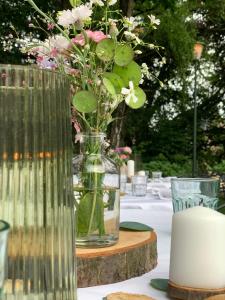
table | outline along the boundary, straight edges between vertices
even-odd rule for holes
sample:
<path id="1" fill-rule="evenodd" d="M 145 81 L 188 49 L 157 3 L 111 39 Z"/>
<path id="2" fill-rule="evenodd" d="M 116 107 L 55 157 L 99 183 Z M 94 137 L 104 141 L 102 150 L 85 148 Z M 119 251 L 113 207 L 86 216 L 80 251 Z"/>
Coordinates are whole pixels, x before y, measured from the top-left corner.
<path id="1" fill-rule="evenodd" d="M 121 221 L 135 221 L 144 223 L 154 228 L 158 237 L 158 265 L 154 270 L 139 277 L 113 284 L 86 288 L 82 288 L 78 289 L 78 300 L 102 300 L 103 297 L 110 293 L 120 291 L 132 293 L 139 293 L 151 296 L 157 300 L 162 300 L 169 299 L 165 293 L 154 289 L 149 285 L 150 280 L 154 278 L 168 278 L 169 265 L 170 243 L 172 213 L 172 201 L 157 199 L 156 195 L 149 193 L 146 197 L 132 197 L 129 195 L 121 198 Z M 129 207 L 129 198 L 131 202 Z"/>

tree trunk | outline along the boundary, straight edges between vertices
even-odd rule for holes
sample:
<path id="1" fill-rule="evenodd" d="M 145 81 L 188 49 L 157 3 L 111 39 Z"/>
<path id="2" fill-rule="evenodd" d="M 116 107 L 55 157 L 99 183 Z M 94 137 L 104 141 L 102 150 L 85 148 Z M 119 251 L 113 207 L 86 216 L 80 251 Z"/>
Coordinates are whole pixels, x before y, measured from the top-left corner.
<path id="1" fill-rule="evenodd" d="M 134 0 L 120 0 L 120 6 L 122 10 L 124 15 L 128 17 L 131 17 L 133 13 L 134 4 Z"/>
<path id="2" fill-rule="evenodd" d="M 119 105 L 119 106 L 116 113 L 116 121 L 113 123 L 111 131 L 111 144 L 113 147 L 117 147 L 120 145 L 121 139 L 121 135 L 124 123 L 126 109 L 127 109 L 126 105 L 124 102 Z M 120 7 L 124 15 L 128 17 L 131 17 L 133 13 L 134 4 L 134 0 L 120 0 Z"/>

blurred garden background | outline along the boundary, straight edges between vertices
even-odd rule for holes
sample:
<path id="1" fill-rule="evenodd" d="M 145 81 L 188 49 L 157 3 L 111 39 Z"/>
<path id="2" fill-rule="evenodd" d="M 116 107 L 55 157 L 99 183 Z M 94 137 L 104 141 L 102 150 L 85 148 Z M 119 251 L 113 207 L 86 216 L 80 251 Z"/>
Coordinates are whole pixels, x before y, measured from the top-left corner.
<path id="1" fill-rule="evenodd" d="M 225 104 L 224 100 L 225 82 L 225 0 L 219 0 L 193 1 L 171 0 L 120 0 L 118 7 L 125 16 L 132 17 L 152 15 L 160 22 L 156 29 L 146 34 L 145 39 L 150 44 L 159 45 L 143 49 L 138 59 L 140 64 L 147 64 L 150 68 L 149 78 L 142 87 L 146 92 L 148 101 L 142 109 L 133 110 L 121 103 L 115 116 L 117 120 L 109 130 L 108 135 L 112 143 L 112 147 L 127 146 L 132 147 L 132 154 L 139 167 L 150 171 L 161 170 L 164 176 L 191 176 L 193 159 L 193 143 L 194 103 L 197 107 L 197 171 L 199 176 L 204 176 L 216 174 L 223 176 L 225 172 Z M 43 22 L 25 0 L 1 0 L 0 5 L 1 18 L 0 35 L 0 63 L 25 64 L 32 62 L 23 51 L 24 44 L 29 41 L 42 40 L 46 39 L 47 33 L 35 27 Z M 44 11 L 52 13 L 56 10 L 68 8 L 69 4 L 67 0 L 36 0 L 37 5 Z M 194 47 L 197 42 L 204 46 L 201 58 L 196 59 L 193 53 Z M 32 26 L 34 18 L 36 18 L 36 25 Z"/>

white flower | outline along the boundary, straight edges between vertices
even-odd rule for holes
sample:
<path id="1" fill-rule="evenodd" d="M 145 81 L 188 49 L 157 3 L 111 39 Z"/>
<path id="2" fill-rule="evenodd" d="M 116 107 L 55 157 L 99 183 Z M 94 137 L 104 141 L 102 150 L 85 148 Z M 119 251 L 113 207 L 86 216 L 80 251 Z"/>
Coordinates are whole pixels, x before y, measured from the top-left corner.
<path id="1" fill-rule="evenodd" d="M 157 18 L 153 15 L 149 15 L 151 16 L 148 15 L 149 20 L 150 19 L 152 25 L 159 25 L 160 24 L 160 20 L 159 19 L 155 19 Z M 155 26 L 152 27 L 155 28 Z"/>
<path id="2" fill-rule="evenodd" d="M 104 6 L 104 2 L 100 0 L 91 0 L 90 3 L 91 7 L 94 3 L 94 5 Z"/>
<path id="3" fill-rule="evenodd" d="M 86 5 L 79 5 L 81 6 L 72 9 L 72 15 L 75 21 L 75 22 L 84 21 L 88 20 L 92 14 L 92 11 L 90 7 Z"/>
<path id="4" fill-rule="evenodd" d="M 142 75 L 143 75 L 142 80 L 142 84 L 143 82 L 143 76 L 144 77 L 148 78 L 146 79 L 151 79 L 151 72 L 150 74 L 149 69 L 146 63 L 142 63 L 141 67 Z"/>
<path id="5" fill-rule="evenodd" d="M 130 81 L 129 84 L 129 89 L 125 88 L 122 88 L 121 93 L 121 94 L 125 95 L 125 101 L 128 105 L 129 104 L 131 100 L 135 103 L 139 100 L 138 99 L 135 94 L 134 85 L 132 81 Z"/>
<path id="6" fill-rule="evenodd" d="M 56 35 L 53 37 L 49 38 L 49 44 L 50 48 L 56 48 L 58 50 L 63 50 L 68 48 L 70 44 L 70 40 L 69 42 L 68 39 L 61 35 Z"/>
<path id="7" fill-rule="evenodd" d="M 142 51 L 138 50 L 133 51 L 136 52 L 134 53 L 138 55 L 142 54 Z"/>
<path id="8" fill-rule="evenodd" d="M 108 5 L 111 6 L 116 4 L 117 2 L 117 0 L 108 0 Z"/>
<path id="9" fill-rule="evenodd" d="M 126 39 L 129 41 L 135 40 L 136 42 L 136 44 L 140 44 L 141 42 L 141 40 L 137 37 L 139 36 L 137 36 L 133 33 L 129 31 L 125 31 L 124 34 Z"/>
<path id="10" fill-rule="evenodd" d="M 135 28 L 143 23 L 143 18 L 142 18 L 139 16 L 135 17 L 133 17 L 127 18 L 129 17 L 124 17 L 124 26 L 126 29 L 127 27 L 129 31 L 131 31 L 135 29 Z"/>
<path id="11" fill-rule="evenodd" d="M 71 10 L 64 10 L 61 12 L 60 13 L 58 17 L 58 24 L 64 27 L 68 27 L 73 24 L 75 23 L 75 21 Z"/>

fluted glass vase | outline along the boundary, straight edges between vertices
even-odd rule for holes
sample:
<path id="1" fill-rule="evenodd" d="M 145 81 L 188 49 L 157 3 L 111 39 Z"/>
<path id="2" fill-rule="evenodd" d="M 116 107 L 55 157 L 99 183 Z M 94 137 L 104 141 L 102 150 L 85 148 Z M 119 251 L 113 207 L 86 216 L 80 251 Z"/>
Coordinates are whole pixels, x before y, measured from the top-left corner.
<path id="1" fill-rule="evenodd" d="M 74 175 L 74 189 L 76 212 L 76 219 L 77 223 L 76 230 L 76 246 L 81 247 L 89 248 L 96 247 L 104 247 L 113 245 L 118 241 L 119 233 L 119 200 L 120 196 L 119 187 L 119 167 L 109 158 L 105 155 L 104 148 L 104 141 L 105 135 L 102 133 L 96 133 L 86 133 L 78 134 L 77 138 L 80 142 L 80 154 L 73 159 Z"/>
<path id="2" fill-rule="evenodd" d="M 71 163 L 72 159 L 71 142 L 69 87 L 67 80 L 62 76 L 54 72 L 44 71 L 27 66 L 12 66 L 0 65 L 0 218 L 10 223 L 11 227 L 8 243 L 8 271 L 6 275 L 3 300 L 75 300 L 76 296 L 74 249 L 74 216 L 72 186 L 72 172 Z"/>

